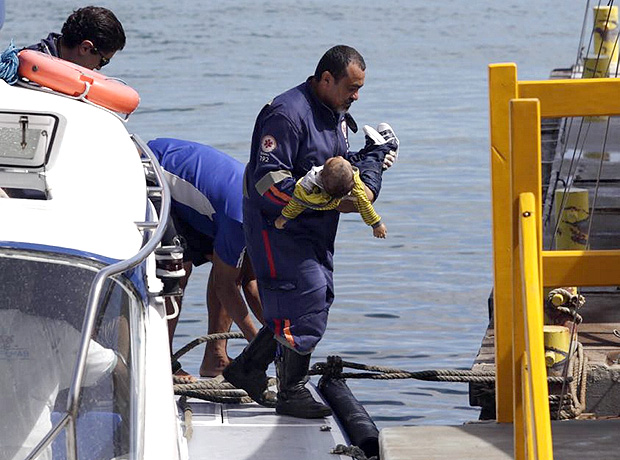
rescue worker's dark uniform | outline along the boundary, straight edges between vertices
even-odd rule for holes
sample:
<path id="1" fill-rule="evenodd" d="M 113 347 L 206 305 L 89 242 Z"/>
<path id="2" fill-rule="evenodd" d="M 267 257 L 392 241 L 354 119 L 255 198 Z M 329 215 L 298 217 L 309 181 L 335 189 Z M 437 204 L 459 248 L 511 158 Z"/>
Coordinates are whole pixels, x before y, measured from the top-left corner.
<path id="1" fill-rule="evenodd" d="M 292 196 L 296 181 L 303 176 L 314 166 L 323 165 L 331 156 L 348 156 L 347 128 L 343 115 L 336 114 L 316 98 L 308 81 L 279 96 L 264 108 L 258 116 L 253 135 L 250 160 L 246 168 L 244 208 L 244 227 L 249 252 L 258 280 L 267 324 L 281 342 L 303 354 L 311 352 L 323 335 L 326 327 L 328 312 L 334 297 L 333 278 L 333 261 L 334 243 L 339 217 L 339 211 L 306 211 L 282 230 L 276 229 L 273 223 Z"/>
<path id="2" fill-rule="evenodd" d="M 331 414 L 330 408 L 316 401 L 305 387 L 310 360 L 310 354 L 325 332 L 329 309 L 334 299 L 333 278 L 333 255 L 339 212 L 307 210 L 281 230 L 275 229 L 274 222 L 293 195 L 296 182 L 315 166 L 323 165 L 328 159 L 339 155 L 352 160 L 360 169 L 362 179 L 377 197 L 381 183 L 382 161 L 390 146 L 375 146 L 355 155 L 348 151 L 346 114 L 337 114 L 316 97 L 308 81 L 278 96 L 259 113 L 254 129 L 249 162 L 246 168 L 244 182 L 243 220 L 247 249 L 257 276 L 266 325 L 240 355 L 223 372 L 224 377 L 234 385 L 247 391 L 254 400 L 266 406 L 275 406 L 277 413 L 306 418 L 320 418 Z M 266 370 L 276 350 L 274 335 L 281 345 L 276 364 L 279 384 L 277 402 L 267 389 Z"/>

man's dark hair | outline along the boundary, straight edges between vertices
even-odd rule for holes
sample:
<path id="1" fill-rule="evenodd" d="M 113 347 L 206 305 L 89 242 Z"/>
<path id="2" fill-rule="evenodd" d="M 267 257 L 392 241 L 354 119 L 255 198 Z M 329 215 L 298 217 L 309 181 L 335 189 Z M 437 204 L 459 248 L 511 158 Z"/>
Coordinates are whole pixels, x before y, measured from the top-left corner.
<path id="1" fill-rule="evenodd" d="M 88 6 L 76 10 L 68 17 L 63 26 L 61 31 L 64 44 L 70 48 L 77 46 L 85 40 L 90 40 L 102 52 L 109 53 L 124 49 L 126 39 L 123 27 L 112 11 L 102 7 Z"/>
<path id="2" fill-rule="evenodd" d="M 347 75 L 347 68 L 350 63 L 353 63 L 358 65 L 362 71 L 365 71 L 366 67 L 364 60 L 360 53 L 353 48 L 345 45 L 338 45 L 329 49 L 322 57 L 319 62 L 315 71 L 314 78 L 319 81 L 324 71 L 329 71 L 336 81 Z"/>

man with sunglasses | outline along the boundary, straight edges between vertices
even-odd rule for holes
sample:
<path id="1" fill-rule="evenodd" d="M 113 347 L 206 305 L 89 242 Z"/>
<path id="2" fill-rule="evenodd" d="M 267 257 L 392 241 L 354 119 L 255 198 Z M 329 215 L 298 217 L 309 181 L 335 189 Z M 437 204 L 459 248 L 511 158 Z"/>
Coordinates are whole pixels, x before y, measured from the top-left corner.
<path id="1" fill-rule="evenodd" d="M 112 11 L 102 7 L 88 6 L 76 10 L 68 17 L 63 26 L 60 33 L 51 33 L 37 44 L 32 45 L 26 48 L 43 52 L 50 55 L 64 59 L 87 68 L 99 70 L 110 62 L 115 53 L 125 47 L 126 39 L 123 27 Z"/>

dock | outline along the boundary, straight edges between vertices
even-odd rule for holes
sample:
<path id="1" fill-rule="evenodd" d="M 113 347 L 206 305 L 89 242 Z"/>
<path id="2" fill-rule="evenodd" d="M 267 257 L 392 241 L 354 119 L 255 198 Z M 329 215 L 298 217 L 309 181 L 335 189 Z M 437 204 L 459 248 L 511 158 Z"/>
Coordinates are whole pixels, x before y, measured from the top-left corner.
<path id="1" fill-rule="evenodd" d="M 596 116 L 561 119 L 545 118 L 541 120 L 541 130 L 543 249 L 548 252 L 557 249 L 572 250 L 616 250 L 620 248 L 620 137 L 620 117 L 606 117 L 595 111 Z M 554 458 L 565 460 L 588 458 L 619 459 L 618 437 L 620 423 L 620 285 L 602 287 L 576 286 L 585 303 L 577 310 L 578 315 L 564 317 L 566 309 L 559 316 L 550 301 L 547 305 L 552 324 L 562 324 L 575 333 L 569 350 L 580 351 L 570 357 L 579 363 L 570 366 L 571 373 L 563 371 L 566 360 L 547 360 L 547 376 L 572 378 L 572 384 L 549 383 L 552 446 Z M 470 405 L 481 407 L 480 420 L 459 426 L 416 426 L 385 428 L 380 433 L 380 459 L 385 460 L 447 459 L 474 460 L 501 460 L 515 458 L 515 436 L 513 423 L 496 423 L 495 384 L 470 383 Z M 472 368 L 476 371 L 495 371 L 495 338 L 492 292 L 489 304 L 489 325 Z M 561 200 L 555 192 L 580 196 L 571 204 L 570 213 L 561 219 L 555 216 Z M 556 69 L 550 79 L 571 78 L 574 69 Z M 559 395 L 571 397 L 570 410 L 559 410 Z M 569 298 L 577 304 L 581 304 L 572 290 L 575 286 L 566 286 Z M 567 396 L 566 388 L 576 385 L 580 389 Z M 557 237 L 558 221 L 562 222 L 563 235 Z M 598 284 L 597 278 L 590 277 L 587 282 Z M 603 276 L 606 267 L 602 266 L 597 276 Z M 570 266 L 581 276 L 579 266 Z M 558 349 L 549 349 L 551 357 Z"/>
<path id="2" fill-rule="evenodd" d="M 514 458 L 512 425 L 492 422 L 483 422 L 454 426 L 419 426 L 384 428 L 380 434 L 380 460 L 443 460 L 447 459 L 470 460 L 510 460 Z M 607 420 L 573 420 L 552 422 L 552 430 L 554 458 L 565 460 L 581 460 L 585 458 L 591 458 L 611 460 L 620 458 L 620 450 L 618 446 L 618 434 L 620 430 L 620 418 Z"/>
<path id="3" fill-rule="evenodd" d="M 543 194 L 544 198 L 543 217 L 549 222 L 544 228 L 544 248 L 553 247 L 552 242 L 555 220 L 551 197 L 554 191 L 563 187 L 562 183 L 554 178 L 566 179 L 570 170 L 573 181 L 570 187 L 588 190 L 590 208 L 594 205 L 595 209 L 589 229 L 589 245 L 592 250 L 620 249 L 620 139 L 617 135 L 620 131 L 620 117 L 601 117 L 585 118 L 577 117 L 563 122 L 558 119 L 543 119 L 541 129 Z M 577 340 L 582 344 L 588 361 L 587 370 L 586 414 L 603 417 L 620 415 L 620 338 L 614 335 L 614 330 L 620 331 L 620 287 L 580 287 L 579 292 L 587 301 L 579 311 L 584 320 L 577 328 Z M 481 420 L 495 419 L 495 398 L 493 385 L 470 384 L 470 405 L 481 407 Z M 493 370 L 495 361 L 494 350 L 494 330 L 490 311 L 490 322 L 472 369 L 482 371 Z M 570 78 L 572 69 L 555 69 L 550 78 Z"/>

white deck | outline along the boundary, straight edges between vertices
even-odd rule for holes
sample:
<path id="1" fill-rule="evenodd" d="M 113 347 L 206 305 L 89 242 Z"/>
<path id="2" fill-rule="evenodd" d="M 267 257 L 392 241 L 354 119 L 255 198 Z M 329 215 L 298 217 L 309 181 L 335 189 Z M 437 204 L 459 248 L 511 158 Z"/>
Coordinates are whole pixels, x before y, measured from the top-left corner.
<path id="1" fill-rule="evenodd" d="M 188 443 L 190 460 L 246 460 L 284 458 L 299 460 L 351 460 L 351 457 L 331 454 L 330 451 L 339 444 L 348 445 L 341 433 L 338 423 L 334 417 L 309 420 L 277 415 L 274 409 L 266 408 L 254 403 L 235 405 L 212 403 L 188 398 L 193 410 L 192 421 L 193 434 Z M 315 392 L 314 397 L 320 399 Z"/>

